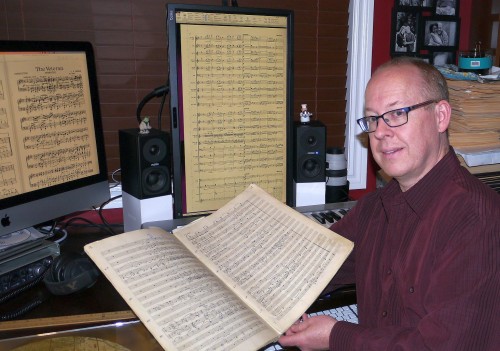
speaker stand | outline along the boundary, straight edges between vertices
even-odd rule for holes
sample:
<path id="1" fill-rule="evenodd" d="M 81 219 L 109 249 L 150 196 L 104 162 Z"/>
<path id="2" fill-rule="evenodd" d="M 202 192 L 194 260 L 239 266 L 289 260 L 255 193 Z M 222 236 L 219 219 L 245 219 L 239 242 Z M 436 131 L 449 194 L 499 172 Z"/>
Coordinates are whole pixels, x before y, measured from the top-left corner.
<path id="1" fill-rule="evenodd" d="M 166 195 L 145 199 L 139 199 L 123 191 L 122 196 L 123 208 L 124 230 L 126 232 L 134 230 L 141 229 L 143 223 L 148 222 L 173 219 L 173 208 L 172 195 Z"/>
<path id="2" fill-rule="evenodd" d="M 306 206 L 313 205 L 325 204 L 326 182 L 320 182 L 298 183 L 294 180 L 293 185 L 293 203 L 294 207 Z"/>

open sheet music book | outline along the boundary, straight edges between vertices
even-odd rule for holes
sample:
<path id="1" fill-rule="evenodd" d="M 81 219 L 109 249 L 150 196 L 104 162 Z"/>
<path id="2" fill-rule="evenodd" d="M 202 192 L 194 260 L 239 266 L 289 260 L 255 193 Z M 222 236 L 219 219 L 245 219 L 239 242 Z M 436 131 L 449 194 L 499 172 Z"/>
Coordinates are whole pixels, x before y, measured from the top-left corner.
<path id="1" fill-rule="evenodd" d="M 161 229 L 143 229 L 114 236 L 86 245 L 85 250 L 165 350 L 255 350 L 275 340 L 301 316 L 320 294 L 352 250 L 352 243 L 282 203 L 255 185 L 250 185 L 247 189 L 216 212 L 175 231 L 173 235 Z"/>

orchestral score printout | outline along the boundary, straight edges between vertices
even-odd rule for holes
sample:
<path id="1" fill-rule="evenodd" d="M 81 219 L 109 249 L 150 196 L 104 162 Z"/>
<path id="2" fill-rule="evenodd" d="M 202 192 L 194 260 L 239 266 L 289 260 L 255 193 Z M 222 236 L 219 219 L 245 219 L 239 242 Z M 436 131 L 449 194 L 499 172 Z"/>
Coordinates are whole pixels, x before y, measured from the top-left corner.
<path id="1" fill-rule="evenodd" d="M 86 64 L 85 54 L 75 53 L 61 54 L 37 53 L 0 55 L 0 199 L 18 194 L 66 182 L 99 173 L 98 162 L 93 131 L 93 118 Z"/>
<path id="2" fill-rule="evenodd" d="M 187 212 L 202 212 L 218 209 L 252 183 L 257 184 L 276 198 L 285 203 L 286 197 L 286 98 L 287 65 L 286 49 L 287 45 L 286 28 L 277 28 L 183 25 L 181 30 L 182 42 L 182 80 L 184 101 L 183 116 Z"/>

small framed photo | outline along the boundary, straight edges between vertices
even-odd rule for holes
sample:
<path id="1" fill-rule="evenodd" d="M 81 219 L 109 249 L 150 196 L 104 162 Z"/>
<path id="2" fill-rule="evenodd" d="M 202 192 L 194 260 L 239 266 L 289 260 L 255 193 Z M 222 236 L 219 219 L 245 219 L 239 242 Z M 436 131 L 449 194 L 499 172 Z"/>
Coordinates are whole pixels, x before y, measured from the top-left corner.
<path id="1" fill-rule="evenodd" d="M 409 8 L 420 9 L 433 9 L 435 5 L 435 0 L 395 0 L 395 3 L 396 7 L 404 8 L 411 9 Z"/>
<path id="2" fill-rule="evenodd" d="M 434 8 L 436 0 L 423 0 L 423 4 L 422 7 L 425 8 Z"/>
<path id="3" fill-rule="evenodd" d="M 446 16 L 433 16 L 431 17 L 425 17 L 422 27 L 422 31 L 420 37 L 423 42 L 422 47 L 429 50 L 436 51 L 447 51 L 451 49 L 455 49 L 458 47 L 459 35 L 459 18 L 453 20 Z"/>
<path id="4" fill-rule="evenodd" d="M 447 51 L 439 52 L 441 51 L 431 52 L 431 63 L 436 66 L 441 66 L 450 65 L 448 64 L 456 65 L 456 51 Z"/>
<path id="5" fill-rule="evenodd" d="M 435 11 L 435 15 L 450 16 L 458 16 L 459 4 L 459 0 L 436 0 Z"/>
<path id="6" fill-rule="evenodd" d="M 398 53 L 403 53 L 414 54 L 418 52 L 419 48 L 418 36 L 419 30 L 419 23 L 420 12 L 417 10 L 403 10 L 396 8 L 393 12 L 391 43 L 391 54 Z"/>

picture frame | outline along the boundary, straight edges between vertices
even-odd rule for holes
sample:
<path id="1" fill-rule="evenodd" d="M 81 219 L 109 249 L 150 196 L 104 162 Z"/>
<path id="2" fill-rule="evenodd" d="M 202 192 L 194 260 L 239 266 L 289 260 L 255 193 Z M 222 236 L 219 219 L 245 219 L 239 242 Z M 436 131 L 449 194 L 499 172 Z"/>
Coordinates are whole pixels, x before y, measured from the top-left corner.
<path id="1" fill-rule="evenodd" d="M 430 16 L 422 18 L 422 22 L 420 26 L 421 30 L 419 35 L 421 43 L 421 48 L 431 51 L 450 51 L 458 49 L 460 20 L 457 18 L 451 18 L 448 16 Z"/>
<path id="2" fill-rule="evenodd" d="M 394 0 L 394 6 L 392 10 L 392 22 L 390 42 L 390 51 L 391 57 L 400 56 L 414 56 L 422 58 L 431 63 L 436 62 L 448 64 L 452 63 L 456 60 L 460 36 L 460 21 L 459 12 L 460 0 Z M 411 40 L 405 39 L 403 31 L 408 36 Z"/>
<path id="3" fill-rule="evenodd" d="M 432 10 L 434 9 L 436 0 L 395 0 L 395 6 L 400 9 L 404 9 L 408 10 L 412 9 L 425 10 Z"/>
<path id="4" fill-rule="evenodd" d="M 459 7 L 460 1 L 458 0 L 435 0 L 434 14 L 438 16 L 446 16 L 457 17 L 459 13 Z"/>
<path id="5" fill-rule="evenodd" d="M 415 9 L 401 8 L 395 8 L 393 11 L 392 27 L 391 34 L 391 54 L 407 54 L 413 56 L 418 53 L 420 46 L 419 39 L 420 11 Z"/>

